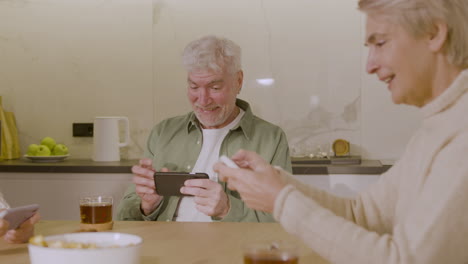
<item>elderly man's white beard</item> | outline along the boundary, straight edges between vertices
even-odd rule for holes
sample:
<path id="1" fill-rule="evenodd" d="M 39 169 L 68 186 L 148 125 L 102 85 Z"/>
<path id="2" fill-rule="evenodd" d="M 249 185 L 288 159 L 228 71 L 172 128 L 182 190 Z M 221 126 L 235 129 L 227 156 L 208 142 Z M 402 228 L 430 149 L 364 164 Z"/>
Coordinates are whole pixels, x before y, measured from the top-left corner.
<path id="1" fill-rule="evenodd" d="M 228 113 L 226 113 L 227 108 L 221 108 L 221 112 L 217 115 L 213 117 L 208 118 L 203 114 L 197 111 L 194 111 L 197 118 L 201 124 L 205 127 L 214 127 L 219 126 L 224 123 L 226 122 L 226 121 L 231 115 L 235 108 L 231 111 Z M 200 110 L 207 109 L 214 109 L 211 107 L 202 107 L 195 105 L 196 109 Z"/>

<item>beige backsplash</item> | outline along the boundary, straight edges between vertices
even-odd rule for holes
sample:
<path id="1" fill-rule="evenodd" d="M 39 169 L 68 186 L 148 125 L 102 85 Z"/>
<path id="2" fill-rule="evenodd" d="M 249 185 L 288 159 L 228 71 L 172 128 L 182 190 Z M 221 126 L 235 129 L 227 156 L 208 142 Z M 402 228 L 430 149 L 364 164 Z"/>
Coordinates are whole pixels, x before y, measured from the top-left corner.
<path id="1" fill-rule="evenodd" d="M 130 146 L 121 150 L 122 159 L 135 159 L 142 155 L 146 139 L 153 125 L 164 118 L 184 113 L 190 109 L 185 93 L 185 74 L 180 63 L 180 53 L 187 42 L 203 34 L 216 34 L 228 37 L 239 43 L 243 49 L 245 81 L 240 97 L 251 102 L 254 112 L 263 118 L 284 127 L 294 152 L 315 150 L 319 147 L 326 150 L 335 138 L 344 138 L 351 142 L 353 154 L 374 159 L 396 159 L 420 120 L 413 109 L 393 106 L 385 86 L 365 73 L 364 67 L 367 50 L 363 46 L 363 17 L 356 9 L 356 1 L 342 0 L 313 1 L 251 0 L 232 1 L 224 0 L 204 0 L 194 1 L 172 0 L 112 0 L 106 1 L 37 0 L 33 1 L 0 1 L 0 94 L 4 97 L 5 105 L 16 114 L 21 146 L 24 153 L 28 144 L 37 142 L 48 135 L 69 146 L 73 158 L 90 158 L 92 154 L 92 138 L 72 138 L 72 123 L 92 122 L 95 116 L 127 116 L 130 120 Z M 274 78 L 275 82 L 269 86 L 262 86 L 256 80 L 260 78 Z"/>

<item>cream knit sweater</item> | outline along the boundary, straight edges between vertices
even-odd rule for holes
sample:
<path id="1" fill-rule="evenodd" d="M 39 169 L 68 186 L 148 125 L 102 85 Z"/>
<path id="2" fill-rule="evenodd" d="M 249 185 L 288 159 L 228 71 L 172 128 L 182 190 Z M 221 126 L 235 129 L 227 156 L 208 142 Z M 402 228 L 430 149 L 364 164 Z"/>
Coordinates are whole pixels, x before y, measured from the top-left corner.
<path id="1" fill-rule="evenodd" d="M 280 193 L 275 202 L 274 216 L 287 231 L 299 237 L 316 252 L 333 263 L 370 263 L 374 264 L 389 263 L 433 264 L 457 263 L 464 264 L 468 263 L 468 70 L 464 70 L 447 90 L 432 102 L 420 109 L 424 116 L 423 124 L 410 141 L 402 157 L 391 169 L 381 176 L 379 181 L 354 199 L 340 198 L 296 181 L 285 172 L 280 171 L 289 183 Z"/>

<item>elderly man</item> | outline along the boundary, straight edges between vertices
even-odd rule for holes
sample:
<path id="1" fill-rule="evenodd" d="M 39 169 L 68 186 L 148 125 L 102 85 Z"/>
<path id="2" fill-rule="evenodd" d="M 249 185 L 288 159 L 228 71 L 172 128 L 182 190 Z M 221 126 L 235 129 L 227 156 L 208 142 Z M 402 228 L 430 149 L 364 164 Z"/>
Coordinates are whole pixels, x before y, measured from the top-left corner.
<path id="1" fill-rule="evenodd" d="M 126 192 L 119 206 L 118 218 L 122 220 L 197 221 L 205 222 L 216 221 L 233 221 L 264 222 L 274 221 L 271 214 L 247 208 L 236 192 L 227 189 L 224 183 L 218 183 L 212 168 L 221 155 L 231 155 L 240 149 L 248 149 L 258 153 L 271 164 L 283 167 L 291 172 L 291 165 L 288 144 L 284 132 L 278 127 L 261 119 L 253 114 L 248 103 L 236 98 L 242 89 L 243 73 L 241 69 L 241 48 L 230 40 L 213 36 L 206 36 L 189 43 L 183 54 L 183 63 L 188 73 L 187 80 L 188 84 L 187 95 L 193 111 L 185 115 L 167 119 L 156 125 L 150 134 L 144 156 L 138 165 L 132 167 L 133 183 Z M 208 174 L 210 179 L 195 179 L 186 181 L 181 191 L 189 196 L 180 197 L 176 196 L 164 197 L 159 195 L 153 179 L 154 171 L 169 171 L 204 172 Z"/>
<path id="2" fill-rule="evenodd" d="M 424 118 L 422 126 L 415 133 L 399 161 L 381 177 L 380 181 L 353 199 L 340 198 L 296 181 L 285 172 L 272 167 L 251 151 L 239 151 L 232 158 L 242 169 L 231 169 L 219 163 L 214 166 L 220 178 L 228 181 L 228 187 L 238 191 L 249 207 L 273 213 L 275 217 L 287 231 L 300 237 L 315 251 L 333 263 L 409 263 L 413 264 L 468 263 L 468 204 L 468 164 L 467 160 L 468 140 L 468 0 L 359 0 L 359 8 L 367 14 L 366 31 L 366 44 L 369 48 L 367 72 L 375 75 L 386 84 L 394 103 L 419 107 Z M 262 188 L 251 189 L 251 185 Z"/>

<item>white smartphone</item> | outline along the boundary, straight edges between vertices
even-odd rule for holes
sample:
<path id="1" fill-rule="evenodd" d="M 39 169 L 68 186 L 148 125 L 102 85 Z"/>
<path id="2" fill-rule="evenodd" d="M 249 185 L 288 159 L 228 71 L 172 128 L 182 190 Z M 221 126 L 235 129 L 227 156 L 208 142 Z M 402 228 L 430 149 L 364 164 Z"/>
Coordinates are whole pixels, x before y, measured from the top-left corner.
<path id="1" fill-rule="evenodd" d="M 23 222 L 27 220 L 34 215 L 34 213 L 38 211 L 40 205 L 36 204 L 30 204 L 32 205 L 27 205 L 19 207 L 7 209 L 3 211 L 0 212 L 0 218 L 2 218 L 7 221 L 8 221 L 9 225 L 9 230 L 13 229 L 17 229 Z"/>
<path id="2" fill-rule="evenodd" d="M 224 155 L 222 155 L 219 159 L 219 161 L 224 163 L 227 166 L 231 168 L 239 168 L 239 166 L 232 160 L 226 156 Z"/>

